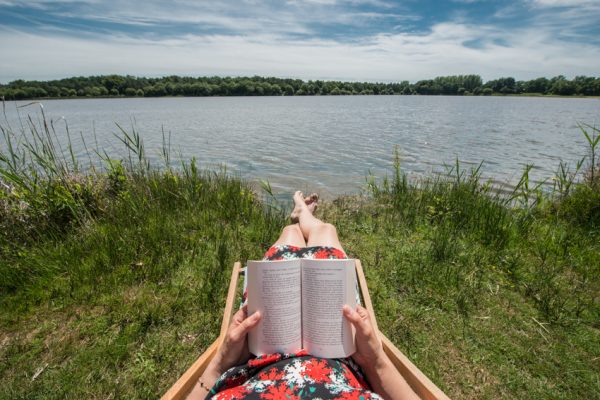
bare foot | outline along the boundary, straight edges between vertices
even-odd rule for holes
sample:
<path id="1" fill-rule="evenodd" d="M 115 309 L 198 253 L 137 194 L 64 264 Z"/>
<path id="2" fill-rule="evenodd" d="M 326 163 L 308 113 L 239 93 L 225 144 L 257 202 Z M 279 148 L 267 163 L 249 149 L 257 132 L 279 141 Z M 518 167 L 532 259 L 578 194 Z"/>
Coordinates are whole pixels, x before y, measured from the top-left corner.
<path id="1" fill-rule="evenodd" d="M 309 196 L 304 198 L 304 201 L 307 206 L 312 215 L 316 210 L 318 206 L 318 203 L 319 197 L 317 193 L 313 193 Z"/>
<path id="2" fill-rule="evenodd" d="M 301 191 L 296 191 L 294 195 L 293 194 L 294 208 L 290 215 L 291 220 L 293 223 L 297 223 L 302 212 L 309 211 L 310 213 L 309 205 L 307 205 L 306 200 L 303 195 Z M 311 199 L 311 206 L 313 202 Z M 314 208 L 314 206 L 311 207 Z"/>

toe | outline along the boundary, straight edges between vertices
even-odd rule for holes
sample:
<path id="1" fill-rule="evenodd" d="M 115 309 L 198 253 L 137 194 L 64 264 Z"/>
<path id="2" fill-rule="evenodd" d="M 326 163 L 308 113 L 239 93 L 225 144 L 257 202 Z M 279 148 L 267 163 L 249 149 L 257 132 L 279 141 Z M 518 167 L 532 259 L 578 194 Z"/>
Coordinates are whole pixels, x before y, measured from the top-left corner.
<path id="1" fill-rule="evenodd" d="M 304 200 L 305 204 L 309 205 L 317 202 L 319 197 L 318 194 L 314 193 L 312 193 L 312 194 L 304 198 Z"/>

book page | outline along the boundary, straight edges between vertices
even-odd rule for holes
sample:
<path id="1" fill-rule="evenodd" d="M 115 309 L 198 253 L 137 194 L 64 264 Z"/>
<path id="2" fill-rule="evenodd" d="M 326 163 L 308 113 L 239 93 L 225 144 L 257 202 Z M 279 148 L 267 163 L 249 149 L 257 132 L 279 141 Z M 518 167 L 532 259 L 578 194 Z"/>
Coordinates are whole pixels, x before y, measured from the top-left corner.
<path id="1" fill-rule="evenodd" d="M 252 354 L 259 355 L 279 352 L 286 353 L 295 352 L 302 348 L 301 331 L 302 327 L 301 318 L 302 303 L 301 298 L 301 260 L 290 260 L 288 261 L 249 261 L 247 270 L 248 294 L 248 315 L 252 315 L 256 311 L 260 311 L 262 316 L 261 320 L 257 326 L 249 332 L 249 349 Z"/>
<path id="2" fill-rule="evenodd" d="M 354 260 L 311 260 L 305 259 L 302 263 L 302 285 L 303 347 L 312 355 L 325 358 L 340 358 L 349 356 L 355 352 L 354 333 L 354 327 L 343 317 L 342 308 L 345 303 L 354 308 L 356 304 L 356 277 Z"/>

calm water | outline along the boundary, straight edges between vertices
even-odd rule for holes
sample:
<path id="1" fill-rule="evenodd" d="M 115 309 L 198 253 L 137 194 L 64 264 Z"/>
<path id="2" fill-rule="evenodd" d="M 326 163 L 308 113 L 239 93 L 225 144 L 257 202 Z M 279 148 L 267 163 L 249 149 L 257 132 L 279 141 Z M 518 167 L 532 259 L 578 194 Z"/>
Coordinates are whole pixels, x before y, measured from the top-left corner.
<path id="1" fill-rule="evenodd" d="M 409 96 L 369 96 L 335 97 L 256 97 L 48 100 L 43 102 L 46 117 L 54 121 L 57 133 L 64 138 L 65 119 L 72 134 L 83 135 L 92 148 L 94 131 L 99 145 L 112 155 L 123 149 L 113 135 L 118 132 L 117 123 L 129 130 L 133 125 L 142 134 L 148 153 L 157 160 L 162 141 L 162 129 L 171 134 L 172 154 L 187 159 L 194 157 L 206 168 L 221 164 L 249 179 L 266 178 L 277 192 L 282 193 L 297 189 L 318 191 L 327 196 L 359 191 L 369 171 L 380 176 L 391 171 L 394 147 L 399 146 L 403 167 L 412 177 L 443 170 L 443 164 L 453 164 L 456 157 L 466 165 L 475 165 L 482 161 L 484 174 L 501 182 L 516 183 L 526 162 L 535 164 L 532 176 L 537 180 L 551 178 L 560 160 L 573 162 L 586 153 L 585 140 L 577 126 L 577 122 L 600 125 L 600 99 Z M 7 103 L 7 120 L 14 129 L 30 114 L 36 121 L 40 118 L 39 105 L 17 109 L 15 103 Z M 84 153 L 80 139 L 74 140 L 78 151 Z"/>

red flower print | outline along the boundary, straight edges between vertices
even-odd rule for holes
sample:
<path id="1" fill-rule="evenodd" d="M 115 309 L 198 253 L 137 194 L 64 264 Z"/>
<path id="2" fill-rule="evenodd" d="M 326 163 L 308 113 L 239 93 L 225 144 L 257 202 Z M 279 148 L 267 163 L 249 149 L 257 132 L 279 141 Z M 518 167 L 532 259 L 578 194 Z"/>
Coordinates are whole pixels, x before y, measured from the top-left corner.
<path id="1" fill-rule="evenodd" d="M 242 385 L 235 387 L 231 388 L 218 393 L 218 394 L 213 397 L 214 399 L 223 400 L 232 400 L 245 398 L 243 397 L 250 392 L 246 386 Z"/>
<path id="2" fill-rule="evenodd" d="M 270 380 L 270 381 L 283 379 L 282 378 L 284 377 L 284 373 L 283 371 L 279 371 L 275 368 L 274 367 L 268 370 L 268 372 L 264 371 L 263 371 L 257 375 L 262 380 Z"/>
<path id="3" fill-rule="evenodd" d="M 342 251 L 338 249 L 334 248 L 332 248 L 331 251 L 332 258 L 339 259 L 345 259 L 347 258 L 346 254 Z"/>
<path id="4" fill-rule="evenodd" d="M 346 365 L 342 364 L 341 365 L 341 371 L 343 375 L 347 382 L 347 385 L 356 388 L 361 388 L 361 386 L 359 382 L 355 376 Z"/>
<path id="5" fill-rule="evenodd" d="M 325 259 L 329 258 L 329 252 L 327 249 L 323 248 L 315 252 L 313 256 L 315 260 L 316 259 Z"/>
<path id="6" fill-rule="evenodd" d="M 262 355 L 254 359 L 249 360 L 248 362 L 248 366 L 251 367 L 255 367 L 266 366 L 280 360 L 282 356 L 282 355 L 278 353 L 273 353 L 275 354 L 270 354 Z"/>
<path id="7" fill-rule="evenodd" d="M 278 251 L 278 248 L 275 246 L 271 246 L 267 251 L 264 256 L 264 258 L 269 259 Z"/>
<path id="8" fill-rule="evenodd" d="M 260 399 L 273 400 L 295 400 L 299 398 L 285 382 L 281 382 L 277 385 L 273 385 L 268 387 L 267 391 L 260 394 Z"/>
<path id="9" fill-rule="evenodd" d="M 239 374 L 241 375 L 231 377 L 231 379 L 227 379 L 226 382 L 227 387 L 235 387 L 244 383 L 248 380 L 248 378 L 247 374 Z"/>
<path id="10" fill-rule="evenodd" d="M 303 349 L 298 350 L 296 353 L 291 356 L 293 357 L 298 357 L 307 356 L 308 354 L 307 350 Z"/>
<path id="11" fill-rule="evenodd" d="M 276 261 L 288 259 L 301 258 L 300 254 L 304 249 L 299 247 L 288 245 L 274 245 L 268 249 L 264 256 L 264 260 Z"/>
<path id="12" fill-rule="evenodd" d="M 352 390 L 352 391 L 340 393 L 340 396 L 336 399 L 343 400 L 365 400 L 370 399 L 372 398 L 370 394 L 370 393 L 364 391 L 358 390 Z"/>
<path id="13" fill-rule="evenodd" d="M 324 360 L 319 360 L 314 358 L 310 358 L 305 364 L 305 371 L 308 377 L 316 383 L 330 383 L 332 378 L 328 377 L 332 370 L 327 366 L 327 362 Z"/>

